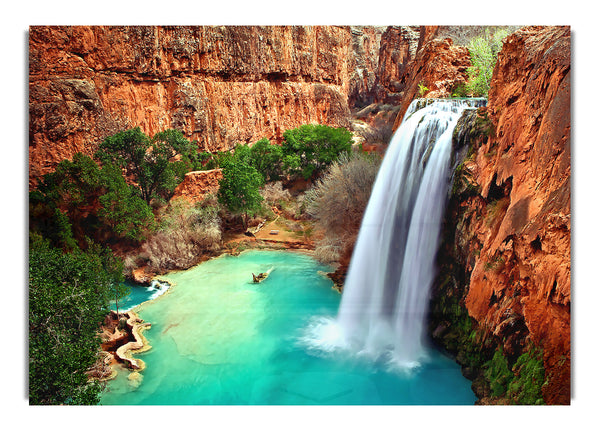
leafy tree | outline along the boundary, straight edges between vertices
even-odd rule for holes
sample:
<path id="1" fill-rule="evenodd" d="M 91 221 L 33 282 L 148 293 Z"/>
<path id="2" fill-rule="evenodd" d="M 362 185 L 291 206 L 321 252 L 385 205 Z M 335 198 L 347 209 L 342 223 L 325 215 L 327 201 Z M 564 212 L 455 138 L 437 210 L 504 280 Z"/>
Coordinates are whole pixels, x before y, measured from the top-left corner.
<path id="1" fill-rule="evenodd" d="M 102 168 L 103 178 L 103 183 L 105 191 L 98 199 L 101 206 L 97 213 L 100 221 L 106 226 L 118 237 L 138 241 L 144 240 L 146 231 L 152 231 L 155 225 L 154 217 L 150 208 L 139 196 L 133 187 L 127 185 L 117 168 L 113 165 L 107 165 Z"/>
<path id="2" fill-rule="evenodd" d="M 282 147 L 283 167 L 286 172 L 293 176 L 299 175 L 306 179 L 310 178 L 319 174 L 330 164 L 338 158 L 340 154 L 350 152 L 352 141 L 352 134 L 344 128 L 335 128 L 323 125 L 312 125 L 308 124 L 284 132 L 284 141 Z"/>
<path id="3" fill-rule="evenodd" d="M 98 329 L 109 309 L 108 304 L 115 285 L 122 283 L 122 264 L 107 251 L 91 245 L 86 253 L 78 249 L 68 253 L 53 247 L 38 235 L 32 235 L 30 244 L 29 265 L 29 404 L 97 404 L 102 387 L 100 383 L 88 379 L 86 372 L 96 361 L 99 347 Z"/>
<path id="4" fill-rule="evenodd" d="M 174 130 L 168 130 L 158 133 L 151 139 L 142 132 L 138 126 L 136 128 L 120 132 L 107 138 L 100 144 L 95 156 L 104 164 L 114 164 L 125 170 L 126 176 L 136 183 L 139 188 L 142 199 L 149 203 L 155 197 L 167 199 L 171 196 L 175 188 L 183 178 L 182 169 L 176 169 L 174 164 L 171 160 L 177 155 L 184 155 L 189 162 L 193 156 L 192 145 L 185 139 L 180 131 Z"/>
<path id="5" fill-rule="evenodd" d="M 469 78 L 466 88 L 467 93 L 477 96 L 483 96 L 487 97 L 490 87 L 491 80 L 494 68 L 497 60 L 497 56 L 502 46 L 502 41 L 509 33 L 505 30 L 500 30 L 491 35 L 488 31 L 484 37 L 478 37 L 471 40 L 468 47 L 471 57 L 472 66 L 469 67 L 467 71 Z"/>
<path id="6" fill-rule="evenodd" d="M 247 227 L 248 214 L 254 214 L 261 208 L 262 197 L 259 192 L 259 188 L 264 184 L 264 179 L 258 171 L 241 158 L 232 156 L 223 160 L 222 165 L 222 173 L 223 177 L 219 183 L 218 199 L 230 212 L 243 216 L 244 229 Z"/>
<path id="7" fill-rule="evenodd" d="M 153 228 L 154 220 L 150 207 L 139 197 L 135 188 L 126 184 L 119 168 L 109 163 L 101 168 L 88 156 L 78 153 L 73 157 L 73 161 L 65 160 L 59 163 L 55 171 L 44 176 L 37 190 L 30 192 L 30 229 L 39 233 L 50 240 L 56 246 L 69 250 L 77 246 L 85 247 L 87 236 L 99 242 L 122 238 L 138 241 L 142 240 L 146 231 Z"/>
<path id="8" fill-rule="evenodd" d="M 253 144 L 250 148 L 250 163 L 258 172 L 262 174 L 266 181 L 270 182 L 279 180 L 282 172 L 282 163 L 283 151 L 281 146 L 275 144 L 271 144 L 268 139 L 264 138 Z"/>

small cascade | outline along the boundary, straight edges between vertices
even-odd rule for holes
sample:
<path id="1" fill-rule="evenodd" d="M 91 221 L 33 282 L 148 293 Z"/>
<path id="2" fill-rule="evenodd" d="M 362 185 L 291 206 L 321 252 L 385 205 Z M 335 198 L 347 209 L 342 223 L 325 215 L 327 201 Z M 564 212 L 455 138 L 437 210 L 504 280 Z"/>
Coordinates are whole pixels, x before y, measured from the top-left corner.
<path id="1" fill-rule="evenodd" d="M 379 171 L 363 219 L 347 275 L 338 315 L 334 322 L 321 322 L 311 328 L 313 338 L 312 345 L 327 350 L 342 348 L 373 359 L 397 365 L 404 369 L 415 367 L 428 356 L 422 340 L 431 285 L 436 274 L 435 259 L 438 247 L 443 213 L 447 202 L 451 173 L 452 133 L 463 110 L 485 105 L 485 99 L 417 99 L 410 105 L 401 125 L 393 136 Z"/>

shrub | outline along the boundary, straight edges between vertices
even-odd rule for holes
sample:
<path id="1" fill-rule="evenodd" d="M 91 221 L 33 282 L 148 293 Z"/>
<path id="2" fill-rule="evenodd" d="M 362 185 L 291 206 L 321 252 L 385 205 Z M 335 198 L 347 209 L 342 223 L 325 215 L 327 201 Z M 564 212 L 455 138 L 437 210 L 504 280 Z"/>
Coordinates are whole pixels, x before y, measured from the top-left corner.
<path id="1" fill-rule="evenodd" d="M 322 241 L 317 243 L 317 247 L 322 247 L 322 255 L 327 255 L 329 260 L 336 260 L 347 246 L 352 246 L 355 236 L 358 232 L 362 218 L 371 193 L 371 189 L 378 171 L 381 159 L 376 155 L 370 155 L 362 153 L 354 153 L 350 155 L 342 155 L 338 161 L 332 164 L 329 168 L 310 190 L 306 192 L 305 201 L 307 213 L 315 219 L 317 227 L 323 230 L 325 235 Z"/>
<path id="2" fill-rule="evenodd" d="M 170 203 L 160 216 L 160 226 L 157 232 L 144 243 L 142 250 L 148 257 L 148 265 L 158 272 L 174 269 L 183 269 L 188 268 L 198 262 L 202 253 L 219 248 L 221 240 L 221 223 L 218 213 L 219 209 L 217 205 L 212 205 L 204 203 L 200 203 L 194 206 L 183 199 L 176 199 Z"/>
<path id="3" fill-rule="evenodd" d="M 494 397 L 498 397 L 504 395 L 509 384 L 513 376 L 512 372 L 509 369 L 507 359 L 503 354 L 502 349 L 498 349 L 495 353 L 492 359 L 484 364 L 484 374 L 490 385 L 491 391 L 491 395 Z"/>
<path id="4" fill-rule="evenodd" d="M 542 393 L 542 388 L 545 382 L 545 370 L 543 365 L 542 352 L 538 349 L 533 348 L 519 357 L 513 368 L 515 372 L 515 379 L 508 385 L 508 396 L 514 399 L 516 403 L 529 405 L 544 404 Z"/>
<path id="5" fill-rule="evenodd" d="M 467 69 L 469 78 L 466 87 L 467 92 L 474 96 L 487 96 L 489 89 L 494 68 L 497 60 L 497 56 L 502 46 L 502 41 L 508 34 L 507 30 L 498 30 L 493 35 L 486 31 L 486 36 L 473 38 L 470 42 L 468 47 L 471 57 L 472 66 Z"/>
<path id="6" fill-rule="evenodd" d="M 261 196 L 263 197 L 264 201 L 271 205 L 278 203 L 281 201 L 289 201 L 291 198 L 291 194 L 287 189 L 283 189 L 281 180 L 276 182 L 266 183 L 260 191 Z"/>

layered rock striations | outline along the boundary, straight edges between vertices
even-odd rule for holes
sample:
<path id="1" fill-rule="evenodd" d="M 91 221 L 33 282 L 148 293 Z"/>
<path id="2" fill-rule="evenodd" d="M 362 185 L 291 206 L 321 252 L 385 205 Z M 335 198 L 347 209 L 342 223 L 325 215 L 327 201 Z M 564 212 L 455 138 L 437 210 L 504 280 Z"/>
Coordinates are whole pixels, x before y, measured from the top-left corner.
<path id="1" fill-rule="evenodd" d="M 335 126 L 349 126 L 348 96 L 356 61 L 352 55 L 352 38 L 350 27 L 294 27 L 290 26 L 272 27 L 76 27 L 31 27 L 29 40 L 30 164 L 30 183 L 64 159 L 80 151 L 91 155 L 100 140 L 122 129 L 139 125 L 148 136 L 167 128 L 180 129 L 204 151 L 228 149 L 237 143 L 254 142 L 265 137 L 275 141 L 281 140 L 283 131 L 307 123 L 319 123 Z"/>
<path id="2" fill-rule="evenodd" d="M 532 348 L 542 349 L 546 383 L 541 388 L 544 401 L 550 404 L 568 404 L 570 400 L 570 309 L 571 303 L 570 222 L 570 31 L 568 27 L 526 27 L 512 34 L 505 41 L 494 71 L 487 110 L 481 110 L 472 118 L 470 130 L 459 130 L 459 134 L 470 135 L 470 153 L 456 172 L 455 199 L 447 222 L 452 230 L 446 244 L 460 268 L 455 274 L 454 287 L 463 283 L 460 300 L 481 331 L 477 338 L 481 340 L 496 340 L 496 350 L 500 350 L 512 366 L 520 355 Z"/>

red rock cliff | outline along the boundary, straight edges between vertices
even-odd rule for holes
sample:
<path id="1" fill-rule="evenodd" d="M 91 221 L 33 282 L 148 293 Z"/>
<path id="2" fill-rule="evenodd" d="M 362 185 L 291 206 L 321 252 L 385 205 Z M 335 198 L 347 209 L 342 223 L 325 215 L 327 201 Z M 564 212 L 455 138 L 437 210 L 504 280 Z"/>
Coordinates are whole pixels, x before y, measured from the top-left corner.
<path id="1" fill-rule="evenodd" d="M 429 40 L 434 34 L 426 33 L 421 37 L 421 41 L 425 40 L 424 45 L 418 51 L 414 59 L 406 67 L 402 69 L 402 73 L 397 82 L 402 83 L 402 97 L 399 101 L 400 108 L 394 123 L 394 131 L 400 126 L 405 113 L 413 99 L 420 97 L 438 98 L 451 96 L 453 90 L 458 84 L 467 82 L 467 69 L 471 64 L 469 50 L 463 46 L 456 46 L 451 38 Z M 419 87 L 422 86 L 423 92 Z"/>
<path id="2" fill-rule="evenodd" d="M 102 139 L 120 129 L 139 125 L 148 136 L 167 128 L 180 128 L 189 139 L 197 140 L 201 149 L 211 151 L 228 148 L 239 142 L 254 142 L 265 137 L 277 142 L 286 129 L 313 122 L 346 127 L 349 123 L 348 95 L 354 69 L 357 61 L 351 56 L 352 38 L 350 27 L 237 27 L 31 27 L 29 43 L 30 85 L 30 183 L 79 150 L 90 155 Z"/>
<path id="3" fill-rule="evenodd" d="M 494 72 L 487 110 L 496 132 L 464 163 L 481 194 L 467 203 L 457 236 L 468 242 L 463 248 L 471 253 L 472 271 L 465 303 L 469 313 L 486 330 L 504 341 L 503 351 L 508 354 L 518 353 L 530 341 L 543 348 L 546 373 L 549 383 L 543 390 L 544 400 L 551 404 L 568 404 L 570 400 L 570 310 L 571 303 L 570 222 L 570 31 L 568 27 L 527 27 L 506 38 Z"/>

